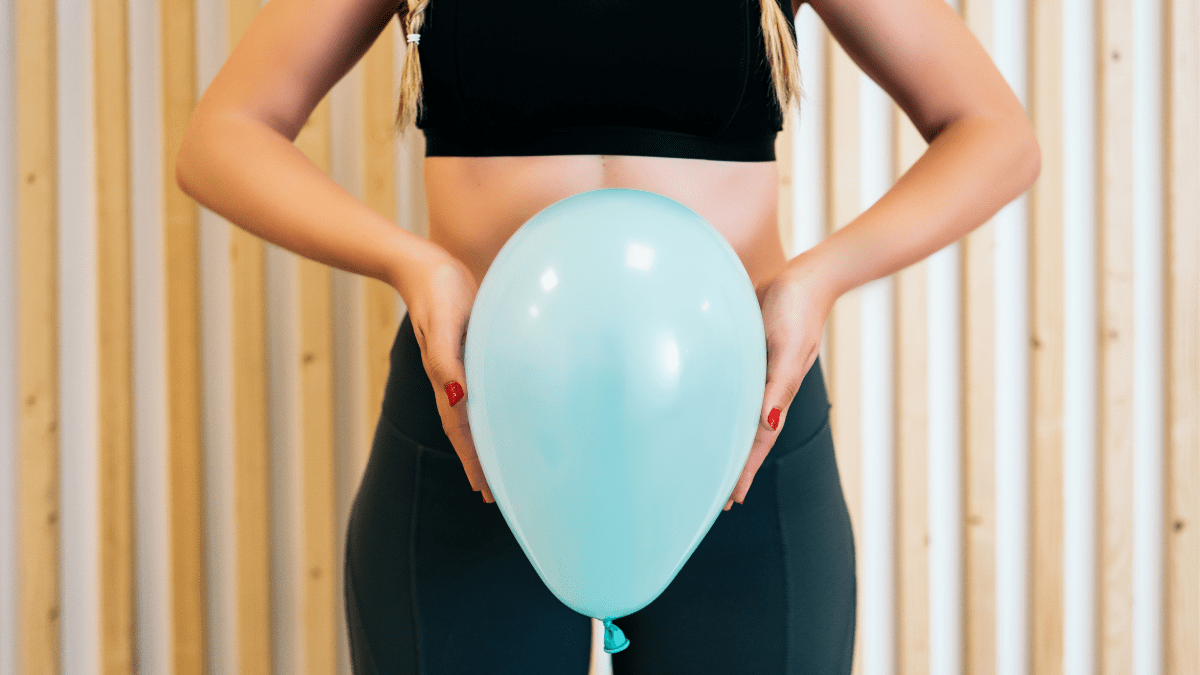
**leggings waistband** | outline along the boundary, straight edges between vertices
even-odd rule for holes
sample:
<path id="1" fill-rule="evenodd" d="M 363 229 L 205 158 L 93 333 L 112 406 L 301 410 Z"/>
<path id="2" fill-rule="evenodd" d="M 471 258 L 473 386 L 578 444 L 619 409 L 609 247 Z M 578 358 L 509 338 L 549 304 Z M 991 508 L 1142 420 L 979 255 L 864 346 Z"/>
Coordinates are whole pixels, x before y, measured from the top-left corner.
<path id="1" fill-rule="evenodd" d="M 406 311 L 397 332 L 390 354 L 390 370 L 383 399 L 382 414 L 411 440 L 432 449 L 454 454 L 454 449 L 443 429 L 434 388 L 424 367 L 410 316 Z M 827 418 L 830 407 L 819 356 L 806 375 L 788 411 L 775 445 L 783 452 L 772 451 L 768 457 L 779 456 L 796 447 L 820 431 Z"/>

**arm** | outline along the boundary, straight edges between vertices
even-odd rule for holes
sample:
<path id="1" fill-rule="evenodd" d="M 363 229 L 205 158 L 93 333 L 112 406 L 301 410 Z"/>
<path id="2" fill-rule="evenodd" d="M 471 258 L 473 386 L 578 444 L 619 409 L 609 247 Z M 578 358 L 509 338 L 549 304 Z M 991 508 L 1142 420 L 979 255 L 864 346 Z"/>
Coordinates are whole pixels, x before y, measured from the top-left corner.
<path id="1" fill-rule="evenodd" d="M 1032 185 L 1040 171 L 1040 149 L 1022 106 L 984 50 L 954 10 L 942 0 L 813 0 L 810 4 L 853 60 L 897 102 L 930 145 L 919 159 L 872 207 L 788 263 L 824 287 L 833 299 L 869 281 L 886 276 L 920 260 L 967 234 Z"/>
<path id="2" fill-rule="evenodd" d="M 837 298 L 852 289 L 917 262 L 976 228 L 1031 185 L 1040 171 L 1040 151 L 1023 108 L 977 40 L 944 0 L 812 0 L 811 5 L 857 65 L 891 95 L 930 144 L 925 153 L 875 204 L 817 245 L 789 261 L 784 270 L 758 292 L 767 338 L 767 378 L 758 429 L 745 468 L 724 508 L 743 501 L 759 467 L 774 444 L 792 402 L 819 351 L 823 325 Z"/>
<path id="3" fill-rule="evenodd" d="M 178 151 L 175 168 L 177 183 L 185 193 L 247 231 L 298 254 L 341 269 L 378 279 L 399 289 L 399 273 L 413 257 L 427 254 L 428 241 L 391 223 L 324 174 L 292 143 L 315 106 L 361 57 L 395 14 L 395 0 L 272 0 L 262 8 L 198 102 Z"/>

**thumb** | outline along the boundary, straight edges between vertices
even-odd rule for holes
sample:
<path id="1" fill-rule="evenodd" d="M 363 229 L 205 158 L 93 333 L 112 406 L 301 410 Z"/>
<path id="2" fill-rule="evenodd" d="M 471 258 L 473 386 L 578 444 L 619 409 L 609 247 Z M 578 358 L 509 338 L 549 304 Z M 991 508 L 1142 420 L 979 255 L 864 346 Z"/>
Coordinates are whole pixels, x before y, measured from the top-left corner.
<path id="1" fill-rule="evenodd" d="M 440 397 L 445 397 L 451 408 L 456 411 L 463 410 L 457 405 L 465 396 L 465 370 L 462 359 L 461 340 L 454 337 L 451 331 L 443 331 L 436 335 L 429 341 L 427 350 L 425 350 L 426 369 Z"/>
<path id="2" fill-rule="evenodd" d="M 798 390 L 798 376 L 793 375 L 791 379 L 785 380 L 781 379 L 768 381 L 765 387 L 763 405 L 760 412 L 759 429 L 760 434 L 775 434 L 782 425 L 788 409 Z"/>
<path id="3" fill-rule="evenodd" d="M 426 368 L 439 400 L 438 406 L 445 433 L 460 458 L 472 490 L 483 492 L 485 502 L 494 502 L 477 454 L 470 428 L 466 407 L 462 402 L 468 394 L 465 388 L 465 371 L 461 355 L 463 338 L 455 337 L 455 331 L 445 331 L 430 340 Z"/>
<path id="4" fill-rule="evenodd" d="M 769 359 L 763 404 L 760 414 L 759 427 L 759 435 L 773 435 L 783 426 L 789 408 L 809 370 L 815 361 L 817 349 L 813 347 L 808 354 L 780 355 L 774 359 Z"/>

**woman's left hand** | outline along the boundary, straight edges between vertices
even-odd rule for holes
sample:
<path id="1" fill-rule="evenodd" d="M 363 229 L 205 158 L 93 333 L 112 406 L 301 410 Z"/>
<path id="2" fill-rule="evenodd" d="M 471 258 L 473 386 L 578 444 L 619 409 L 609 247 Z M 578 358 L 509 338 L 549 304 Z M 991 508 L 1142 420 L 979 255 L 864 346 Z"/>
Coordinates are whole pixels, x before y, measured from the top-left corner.
<path id="1" fill-rule="evenodd" d="M 766 342 L 766 384 L 757 432 L 745 467 L 723 509 L 728 511 L 734 502 L 743 503 L 754 476 L 774 444 L 787 416 L 790 404 L 819 353 L 824 323 L 837 296 L 817 271 L 806 265 L 803 254 L 791 260 L 779 274 L 756 290 L 763 318 Z"/>

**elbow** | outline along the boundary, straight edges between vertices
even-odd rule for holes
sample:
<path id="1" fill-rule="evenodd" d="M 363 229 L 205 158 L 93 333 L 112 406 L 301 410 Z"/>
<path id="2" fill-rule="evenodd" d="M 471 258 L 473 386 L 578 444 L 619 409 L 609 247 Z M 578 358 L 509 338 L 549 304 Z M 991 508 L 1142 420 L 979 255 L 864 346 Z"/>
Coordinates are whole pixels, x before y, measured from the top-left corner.
<path id="1" fill-rule="evenodd" d="M 1022 112 L 1014 118 L 1009 133 L 1012 139 L 1011 145 L 1014 149 L 1013 165 L 1014 175 L 1021 177 L 1021 192 L 1030 189 L 1039 177 L 1041 172 L 1042 156 L 1041 150 L 1034 127 L 1026 115 Z"/>
<path id="2" fill-rule="evenodd" d="M 194 198 L 191 182 L 191 169 L 195 161 L 192 156 L 190 149 L 194 141 L 186 131 L 175 154 L 174 171 L 175 182 L 182 192 Z"/>
<path id="3" fill-rule="evenodd" d="M 1027 189 L 1033 185 L 1040 176 L 1042 161 L 1040 145 L 1035 135 L 1031 129 L 1027 135 L 1025 145 L 1026 148 L 1023 154 L 1024 163 L 1027 168 Z"/>
<path id="4" fill-rule="evenodd" d="M 174 171 L 175 181 L 182 192 L 196 199 L 199 182 L 204 180 L 203 176 L 205 169 L 204 164 L 208 159 L 205 153 L 211 149 L 214 139 L 219 138 L 219 130 L 212 128 L 209 118 L 194 113 L 183 133 L 174 158 Z"/>

